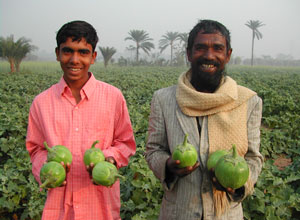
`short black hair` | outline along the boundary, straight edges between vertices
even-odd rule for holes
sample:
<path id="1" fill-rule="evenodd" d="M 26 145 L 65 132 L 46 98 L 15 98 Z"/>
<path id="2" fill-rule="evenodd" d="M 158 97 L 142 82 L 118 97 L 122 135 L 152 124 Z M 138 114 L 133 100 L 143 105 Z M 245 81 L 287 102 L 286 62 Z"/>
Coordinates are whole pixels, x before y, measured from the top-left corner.
<path id="1" fill-rule="evenodd" d="M 206 20 L 200 20 L 193 28 L 190 32 L 189 35 L 188 40 L 187 51 L 189 51 L 192 49 L 194 42 L 195 39 L 198 33 L 201 31 L 206 34 L 219 32 L 224 36 L 226 40 L 226 42 L 227 52 L 230 48 L 231 50 L 231 45 L 230 34 L 229 30 L 222 24 L 216 21 L 212 20 L 204 19 Z"/>
<path id="2" fill-rule="evenodd" d="M 61 27 L 57 33 L 56 38 L 57 44 L 57 48 L 59 48 L 61 43 L 62 43 L 66 42 L 69 37 L 71 37 L 73 42 L 74 41 L 78 41 L 79 42 L 83 37 L 86 41 L 86 42 L 92 45 L 93 51 L 95 51 L 96 45 L 98 41 L 98 37 L 96 31 L 92 25 L 84 21 L 83 21 L 75 20 L 77 21 L 72 21 L 65 24 Z"/>

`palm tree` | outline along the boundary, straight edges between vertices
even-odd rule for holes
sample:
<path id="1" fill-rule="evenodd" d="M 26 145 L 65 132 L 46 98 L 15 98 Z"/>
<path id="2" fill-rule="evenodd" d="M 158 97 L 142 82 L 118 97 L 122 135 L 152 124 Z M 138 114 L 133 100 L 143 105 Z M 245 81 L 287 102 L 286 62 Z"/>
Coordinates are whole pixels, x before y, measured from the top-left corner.
<path id="1" fill-rule="evenodd" d="M 148 56 L 151 49 L 154 49 L 154 44 L 151 42 L 153 39 L 149 37 L 149 35 L 146 31 L 142 30 L 130 30 L 128 34 L 129 34 L 129 37 L 126 37 L 125 40 L 131 40 L 135 42 L 136 44 L 136 46 L 132 46 L 132 45 L 129 47 L 136 50 L 136 61 L 138 64 L 139 58 L 139 49 L 142 49 Z"/>
<path id="2" fill-rule="evenodd" d="M 251 62 L 251 66 L 253 66 L 253 58 L 254 46 L 254 42 L 255 36 L 258 40 L 262 38 L 262 33 L 257 29 L 260 27 L 264 25 L 261 21 L 257 20 L 249 20 L 245 25 L 249 27 L 252 31 L 252 45 Z"/>
<path id="3" fill-rule="evenodd" d="M 23 37 L 19 38 L 15 43 L 14 41 L 14 37 L 15 36 L 11 35 L 6 38 L 2 37 L 0 37 L 0 57 L 1 57 L 7 60 L 10 64 L 11 73 L 19 70 L 20 65 L 21 61 L 25 58 L 28 53 L 36 49 L 37 47 L 30 44 L 30 40 Z"/>
<path id="4" fill-rule="evenodd" d="M 104 59 L 104 64 L 105 68 L 107 67 L 108 63 L 111 59 L 114 54 L 116 53 L 116 49 L 112 47 L 100 47 L 99 45 L 99 49 Z"/>
<path id="5" fill-rule="evenodd" d="M 187 64 L 188 62 L 187 55 L 186 51 L 187 47 L 189 34 L 187 33 L 181 33 L 179 36 L 180 44 L 181 42 L 182 46 L 180 54 L 185 57 L 185 63 Z"/>
<path id="6" fill-rule="evenodd" d="M 161 37 L 163 38 L 159 41 L 160 51 L 160 52 L 164 51 L 168 46 L 170 46 L 171 52 L 171 58 L 170 63 L 172 66 L 173 60 L 173 56 L 174 42 L 177 40 L 179 40 L 180 33 L 176 32 L 167 32 L 166 34 Z"/>

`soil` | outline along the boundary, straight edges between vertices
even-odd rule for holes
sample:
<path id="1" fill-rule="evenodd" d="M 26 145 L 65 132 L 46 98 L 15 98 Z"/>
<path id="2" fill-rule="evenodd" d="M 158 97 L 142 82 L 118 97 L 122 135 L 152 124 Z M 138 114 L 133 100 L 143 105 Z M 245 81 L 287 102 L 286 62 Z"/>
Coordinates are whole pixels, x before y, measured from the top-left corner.
<path id="1" fill-rule="evenodd" d="M 278 167 L 279 170 L 283 170 L 286 166 L 288 166 L 292 164 L 292 160 L 290 158 L 286 158 L 284 155 L 280 155 L 276 160 L 275 158 L 274 165 Z"/>

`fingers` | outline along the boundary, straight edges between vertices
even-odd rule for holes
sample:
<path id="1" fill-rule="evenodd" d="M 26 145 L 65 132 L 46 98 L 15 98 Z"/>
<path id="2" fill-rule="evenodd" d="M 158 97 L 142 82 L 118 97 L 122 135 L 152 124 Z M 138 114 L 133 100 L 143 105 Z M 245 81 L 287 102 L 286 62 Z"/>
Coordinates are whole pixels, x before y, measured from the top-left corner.
<path id="1" fill-rule="evenodd" d="M 226 191 L 230 194 L 235 194 L 235 190 L 229 187 L 225 189 L 227 190 Z"/>
<path id="2" fill-rule="evenodd" d="M 70 166 L 71 168 L 70 163 L 65 164 L 62 160 L 60 163 L 65 169 L 67 174 L 70 170 Z"/>
<path id="3" fill-rule="evenodd" d="M 88 171 L 89 175 L 89 176 L 92 180 L 92 171 L 95 165 L 93 164 L 95 163 L 90 163 L 90 165 L 86 166 L 86 170 Z"/>
<path id="4" fill-rule="evenodd" d="M 215 169 L 212 169 L 208 172 L 210 172 L 211 179 L 213 183 L 213 184 L 217 190 L 221 191 L 225 191 L 229 193 L 230 194 L 234 194 L 235 192 L 235 190 L 229 187 L 227 188 L 223 187 L 219 182 L 215 175 L 214 170 Z"/>
<path id="5" fill-rule="evenodd" d="M 198 161 L 195 165 L 186 167 L 184 168 L 179 168 L 180 162 L 179 160 L 173 160 L 171 156 L 170 156 L 167 161 L 166 163 L 168 171 L 169 171 L 175 175 L 182 177 L 189 174 L 199 167 L 200 165 L 200 163 Z"/>
<path id="6" fill-rule="evenodd" d="M 112 157 L 108 157 L 105 159 L 108 163 L 109 162 L 113 164 L 116 165 L 116 162 L 114 158 Z"/>

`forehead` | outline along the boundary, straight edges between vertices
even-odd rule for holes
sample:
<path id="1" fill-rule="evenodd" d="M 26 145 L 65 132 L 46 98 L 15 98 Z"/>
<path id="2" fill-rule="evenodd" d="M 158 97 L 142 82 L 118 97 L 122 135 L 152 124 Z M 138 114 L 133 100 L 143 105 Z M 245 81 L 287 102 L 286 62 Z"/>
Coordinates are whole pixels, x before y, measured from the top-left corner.
<path id="1" fill-rule="evenodd" d="M 202 31 L 199 31 L 194 41 L 194 45 L 199 44 L 222 44 L 226 45 L 226 38 L 219 32 L 218 31 L 213 33 L 206 33 Z"/>
<path id="2" fill-rule="evenodd" d="M 78 48 L 83 49 L 87 49 L 92 50 L 92 45 L 88 43 L 87 42 L 85 38 L 81 38 L 81 40 L 80 41 L 76 40 L 75 41 L 70 37 L 68 37 L 66 41 L 60 44 L 60 48 L 62 48 L 67 47 L 76 49 Z"/>

